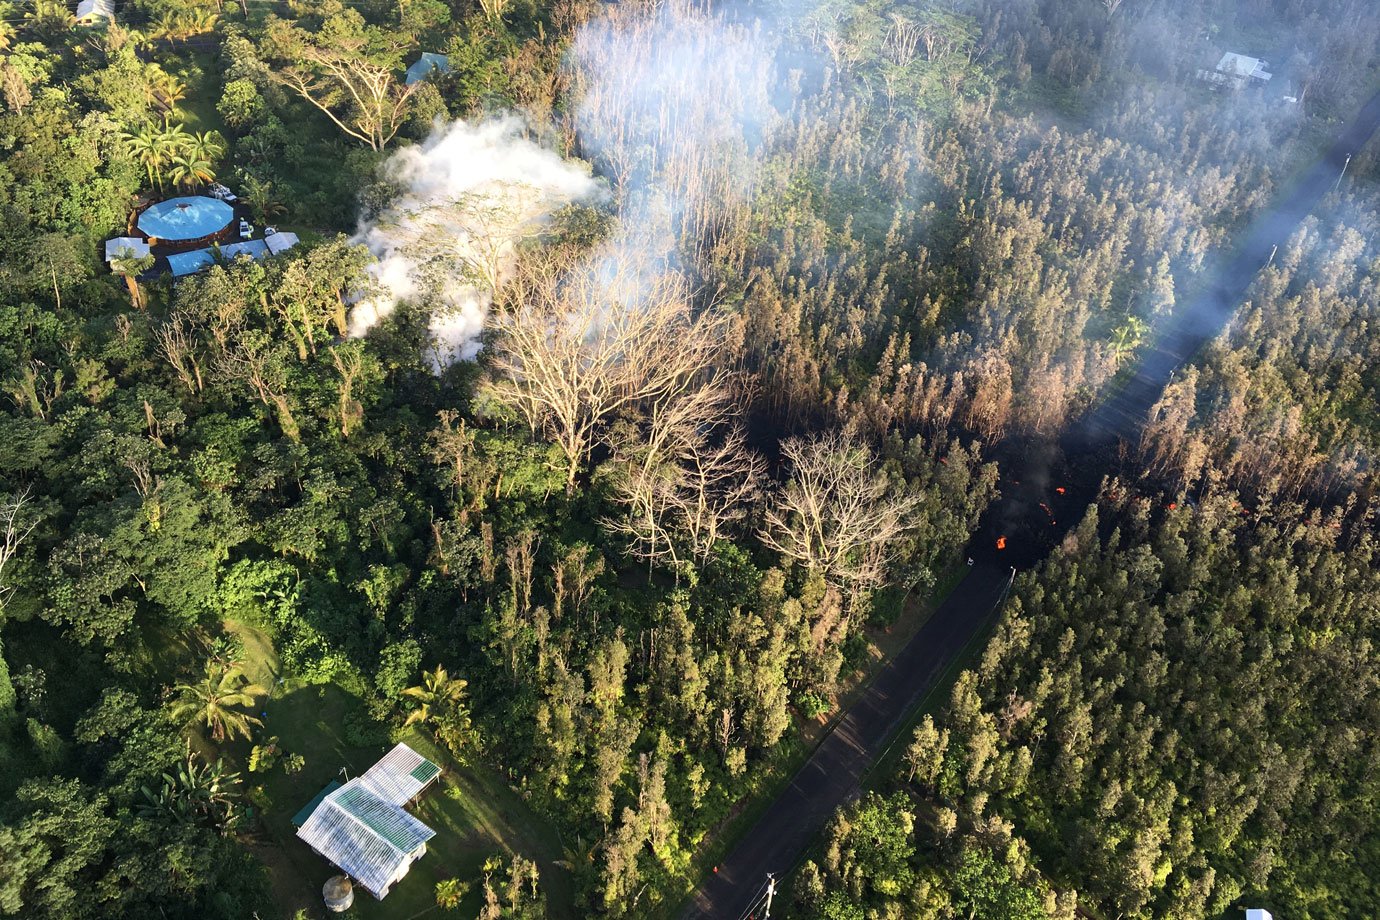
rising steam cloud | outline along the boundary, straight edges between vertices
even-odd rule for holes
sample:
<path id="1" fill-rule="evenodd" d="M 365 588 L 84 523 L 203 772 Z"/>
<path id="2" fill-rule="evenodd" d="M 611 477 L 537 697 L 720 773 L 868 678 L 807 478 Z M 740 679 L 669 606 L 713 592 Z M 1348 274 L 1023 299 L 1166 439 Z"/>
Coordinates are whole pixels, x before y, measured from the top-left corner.
<path id="1" fill-rule="evenodd" d="M 593 263 L 602 272 L 626 275 L 628 266 L 674 265 L 678 246 L 692 249 L 741 218 L 756 186 L 757 152 L 770 126 L 781 120 L 776 106 L 793 94 L 784 91 L 776 69 L 777 40 L 758 24 L 745 24 L 679 0 L 640 8 L 613 8 L 578 29 L 568 62 L 579 101 L 575 115 L 581 149 L 613 180 L 619 192 L 620 229 Z"/>
<path id="2" fill-rule="evenodd" d="M 521 119 L 508 117 L 477 123 L 458 121 L 437 128 L 425 143 L 396 151 L 383 166 L 384 175 L 402 189 L 401 194 L 375 219 L 362 222 L 353 242 L 363 243 L 377 259 L 369 269 L 376 283 L 373 295 L 355 305 L 350 316 L 350 334 L 362 336 L 403 302 L 414 302 L 430 308 L 436 366 L 475 357 L 493 293 L 509 271 L 519 241 L 535 233 L 552 213 L 567 204 L 596 196 L 600 187 L 585 168 L 528 139 Z"/>
<path id="3" fill-rule="evenodd" d="M 678 259 L 745 221 L 757 181 L 758 151 L 798 98 L 799 73 L 780 72 L 778 30 L 678 0 L 662 4 L 635 8 L 612 7 L 577 31 L 567 64 L 578 105 L 573 117 L 581 151 L 617 189 L 620 219 L 614 234 L 581 267 L 601 283 L 604 298 L 632 301 L 678 265 Z M 527 139 L 521 120 L 511 117 L 477 123 L 458 121 L 437 130 L 426 143 L 396 152 L 385 165 L 385 174 L 404 191 L 378 218 L 363 222 L 354 240 L 364 243 L 378 260 L 371 268 L 378 293 L 355 306 L 350 333 L 361 336 L 404 301 L 430 307 L 437 365 L 476 357 L 494 289 L 503 281 L 518 243 L 561 206 L 596 195 L 604 186 L 591 178 L 587 168 Z"/>

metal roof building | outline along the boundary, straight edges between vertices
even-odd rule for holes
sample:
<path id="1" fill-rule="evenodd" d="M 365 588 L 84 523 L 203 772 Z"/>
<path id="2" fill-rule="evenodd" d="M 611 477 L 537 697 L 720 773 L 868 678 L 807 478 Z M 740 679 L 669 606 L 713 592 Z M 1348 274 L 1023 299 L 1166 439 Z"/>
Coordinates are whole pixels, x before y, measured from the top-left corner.
<path id="1" fill-rule="evenodd" d="M 127 253 L 133 257 L 140 258 L 148 256 L 150 252 L 150 246 L 145 239 L 137 237 L 116 237 L 105 242 L 105 261 L 109 262 Z"/>
<path id="2" fill-rule="evenodd" d="M 81 0 L 76 7 L 75 19 L 78 23 L 91 23 L 101 17 L 113 22 L 115 18 L 114 0 Z"/>
<path id="3" fill-rule="evenodd" d="M 434 72 L 442 74 L 446 74 L 450 72 L 448 57 L 443 54 L 427 52 L 422 52 L 417 61 L 407 68 L 405 79 L 405 84 L 410 85 L 425 79 Z"/>
<path id="4" fill-rule="evenodd" d="M 436 833 L 401 807 L 421 793 L 440 774 L 440 768 L 401 742 L 364 774 L 325 794 L 297 831 L 297 836 L 380 900 L 386 896 L 391 886 L 406 875 L 412 863 L 426 853 L 426 844 Z"/>
<path id="5" fill-rule="evenodd" d="M 1273 74 L 1267 71 L 1268 62 L 1234 52 L 1224 53 L 1213 71 L 1199 70 L 1198 75 L 1200 79 L 1218 86 L 1228 86 L 1241 90 L 1253 82 L 1263 84 L 1272 79 Z"/>
<path id="6" fill-rule="evenodd" d="M 299 237 L 294 233 L 287 231 L 277 231 L 265 236 L 263 241 L 271 254 L 276 255 L 293 247 L 300 242 Z"/>

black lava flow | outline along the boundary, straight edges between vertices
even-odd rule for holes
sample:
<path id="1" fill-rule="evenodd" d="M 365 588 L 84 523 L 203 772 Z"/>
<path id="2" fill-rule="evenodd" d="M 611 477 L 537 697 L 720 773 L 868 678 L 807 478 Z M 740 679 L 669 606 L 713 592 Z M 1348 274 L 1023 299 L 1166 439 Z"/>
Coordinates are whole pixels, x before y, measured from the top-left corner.
<path id="1" fill-rule="evenodd" d="M 1213 280 L 1196 298 L 1174 312 L 1158 331 L 1131 371 L 1059 439 L 1007 440 L 988 453 L 1001 472 L 998 498 L 986 512 L 967 551 L 976 562 L 1026 569 L 1039 563 L 1083 517 L 1088 506 L 1096 501 L 1104 478 L 1120 468 L 1119 460 L 1135 448 L 1149 411 L 1177 371 L 1225 328 L 1255 279 L 1300 223 L 1335 186 L 1348 160 L 1368 142 L 1380 124 L 1380 92 L 1376 92 L 1318 162 L 1294 177 L 1277 201 L 1250 224 L 1237 246 L 1209 270 Z"/>

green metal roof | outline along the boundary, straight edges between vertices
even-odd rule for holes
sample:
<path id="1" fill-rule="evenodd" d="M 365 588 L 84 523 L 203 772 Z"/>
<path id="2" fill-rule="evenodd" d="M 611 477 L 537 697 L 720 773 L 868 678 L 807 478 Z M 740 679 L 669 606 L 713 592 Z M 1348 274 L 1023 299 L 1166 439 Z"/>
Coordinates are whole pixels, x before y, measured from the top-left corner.
<path id="1" fill-rule="evenodd" d="M 312 814 L 328 794 L 339 788 L 341 784 L 333 779 L 306 805 L 293 816 L 291 824 L 295 827 L 300 827 L 305 824 Z"/>
<path id="2" fill-rule="evenodd" d="M 427 783 L 440 772 L 439 766 L 429 760 L 425 760 L 408 772 L 412 777 L 422 783 Z"/>

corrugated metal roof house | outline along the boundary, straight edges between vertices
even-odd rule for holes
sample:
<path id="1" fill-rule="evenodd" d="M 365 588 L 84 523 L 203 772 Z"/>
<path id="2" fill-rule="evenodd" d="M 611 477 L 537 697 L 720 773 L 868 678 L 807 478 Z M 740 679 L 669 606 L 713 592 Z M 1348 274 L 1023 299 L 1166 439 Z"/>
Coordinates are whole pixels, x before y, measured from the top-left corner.
<path id="1" fill-rule="evenodd" d="M 405 877 L 412 863 L 426 853 L 426 844 L 436 833 L 401 807 L 421 793 L 440 774 L 440 768 L 401 742 L 365 773 L 326 795 L 297 831 L 297 836 L 380 900 L 385 897 L 393 884 Z"/>
<path id="2" fill-rule="evenodd" d="M 75 18 L 77 22 L 87 24 L 94 23 L 97 19 L 102 18 L 113 22 L 115 18 L 114 0 L 80 0 L 76 8 Z"/>
<path id="3" fill-rule="evenodd" d="M 300 242 L 299 237 L 294 233 L 287 231 L 277 231 L 268 235 L 263 239 L 270 253 L 276 255 L 291 248 Z"/>
<path id="4" fill-rule="evenodd" d="M 150 246 L 145 239 L 137 237 L 116 237 L 105 242 L 105 261 L 109 262 L 116 258 L 120 258 L 127 254 L 135 258 L 140 258 L 150 255 Z"/>

